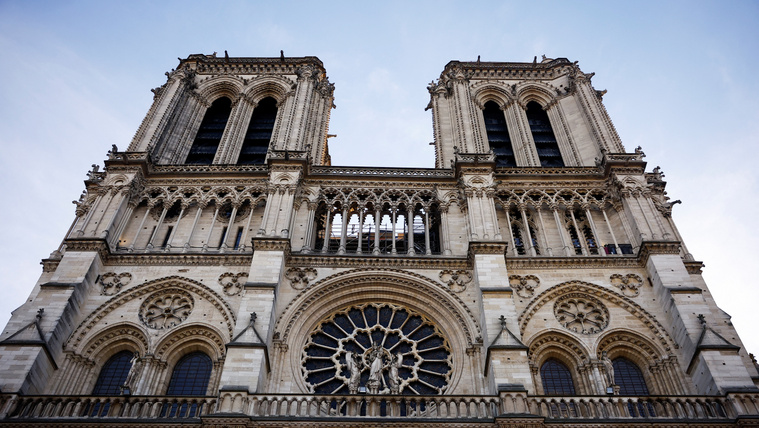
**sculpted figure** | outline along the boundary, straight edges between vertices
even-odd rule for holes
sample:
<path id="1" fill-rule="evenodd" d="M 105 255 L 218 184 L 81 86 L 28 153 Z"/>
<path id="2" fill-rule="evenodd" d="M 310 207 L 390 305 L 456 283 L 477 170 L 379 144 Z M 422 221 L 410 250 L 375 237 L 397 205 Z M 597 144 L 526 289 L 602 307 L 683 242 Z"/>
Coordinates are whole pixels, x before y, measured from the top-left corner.
<path id="1" fill-rule="evenodd" d="M 615 378 L 613 365 L 612 361 L 608 357 L 606 351 L 603 351 L 602 354 L 601 361 L 604 367 L 607 387 L 615 386 Z"/>
<path id="2" fill-rule="evenodd" d="M 348 369 L 350 373 L 350 377 L 348 382 L 348 386 L 350 394 L 357 394 L 360 383 L 360 375 L 363 364 L 359 356 L 350 352 L 346 352 L 346 364 Z"/>
<path id="3" fill-rule="evenodd" d="M 388 381 L 390 389 L 392 394 L 400 394 L 400 384 L 399 369 L 402 365 L 403 357 L 401 353 L 396 353 L 392 358 L 389 366 L 388 377 Z"/>
<path id="4" fill-rule="evenodd" d="M 123 386 L 122 387 L 122 393 L 127 390 L 131 394 L 137 385 L 142 368 L 142 359 L 139 353 L 135 351 L 132 358 L 130 362 L 131 366 Z"/>
<path id="5" fill-rule="evenodd" d="M 367 384 L 367 388 L 370 394 L 377 394 L 382 383 L 384 383 L 384 378 L 382 377 L 383 361 L 383 350 L 378 342 L 375 342 L 372 347 L 368 356 L 368 359 L 370 363 L 370 372 Z"/>

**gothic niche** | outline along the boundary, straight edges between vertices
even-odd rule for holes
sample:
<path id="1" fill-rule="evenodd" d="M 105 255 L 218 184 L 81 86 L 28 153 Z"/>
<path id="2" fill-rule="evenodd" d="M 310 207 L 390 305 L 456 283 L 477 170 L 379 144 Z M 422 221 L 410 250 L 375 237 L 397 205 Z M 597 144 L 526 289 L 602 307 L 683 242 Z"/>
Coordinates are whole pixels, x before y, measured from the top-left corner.
<path id="1" fill-rule="evenodd" d="M 167 329 L 175 326 L 185 320 L 190 314 L 194 306 L 194 300 L 190 294 L 180 289 L 170 289 L 153 294 L 148 297 L 141 306 L 139 312 L 139 319 L 149 328 L 159 330 Z"/>
<path id="2" fill-rule="evenodd" d="M 594 298 L 577 293 L 571 293 L 557 300 L 554 306 L 554 313 L 558 321 L 566 328 L 574 332 L 584 334 L 591 334 L 600 332 L 607 327 L 609 319 L 609 312 L 605 305 L 598 300 Z"/>
<path id="3" fill-rule="evenodd" d="M 302 354 L 302 370 L 305 381 L 314 394 L 353 394 L 357 393 L 382 394 L 442 394 L 448 386 L 452 369 L 452 357 L 450 347 L 442 331 L 429 319 L 406 308 L 397 305 L 368 303 L 343 309 L 329 316 L 310 334 Z"/>

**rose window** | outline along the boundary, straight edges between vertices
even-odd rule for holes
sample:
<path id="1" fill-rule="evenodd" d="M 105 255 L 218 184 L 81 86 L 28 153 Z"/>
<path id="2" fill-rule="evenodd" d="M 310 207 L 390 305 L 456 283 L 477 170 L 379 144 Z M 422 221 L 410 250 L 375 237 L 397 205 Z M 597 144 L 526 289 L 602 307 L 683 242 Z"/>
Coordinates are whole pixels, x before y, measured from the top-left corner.
<path id="1" fill-rule="evenodd" d="M 605 305 L 598 300 L 588 296 L 580 296 L 572 294 L 559 299 L 554 306 L 554 313 L 558 321 L 569 330 L 583 334 L 591 334 L 599 332 L 605 328 L 608 324 L 609 318 L 609 312 Z"/>
<path id="2" fill-rule="evenodd" d="M 187 318 L 190 314 L 194 306 L 194 302 L 190 294 L 181 290 L 167 290 L 148 297 L 143 303 L 140 308 L 139 316 L 141 321 L 148 327 L 154 329 L 165 329 L 170 328 L 178 324 Z"/>
<path id="3" fill-rule="evenodd" d="M 353 393 L 402 394 L 441 394 L 447 388 L 452 370 L 452 360 L 450 347 L 442 331 L 430 319 L 398 305 L 369 303 L 340 310 L 327 318 L 310 334 L 302 354 L 302 370 L 304 378 L 312 392 L 320 394 L 349 394 Z"/>

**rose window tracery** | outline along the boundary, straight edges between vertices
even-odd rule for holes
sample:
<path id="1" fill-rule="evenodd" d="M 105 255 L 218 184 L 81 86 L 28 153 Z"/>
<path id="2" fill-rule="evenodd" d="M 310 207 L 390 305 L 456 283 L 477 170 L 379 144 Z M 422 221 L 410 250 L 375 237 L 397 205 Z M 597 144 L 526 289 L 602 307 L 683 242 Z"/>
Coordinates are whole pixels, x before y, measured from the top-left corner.
<path id="1" fill-rule="evenodd" d="M 147 327 L 158 330 L 171 328 L 185 320 L 190 314 L 194 306 L 194 300 L 190 294 L 181 290 L 168 290 L 154 294 L 146 299 L 140 307 L 139 318 Z"/>
<path id="2" fill-rule="evenodd" d="M 574 332 L 585 334 L 591 334 L 599 332 L 608 326 L 609 318 L 609 312 L 605 305 L 597 299 L 583 295 L 570 294 L 559 299 L 554 306 L 554 313 L 558 321 L 566 328 Z"/>
<path id="3" fill-rule="evenodd" d="M 442 394 L 447 388 L 453 367 L 450 346 L 442 331 L 428 318 L 398 305 L 369 303 L 343 309 L 331 315 L 319 324 L 309 336 L 302 354 L 302 374 L 312 392 L 320 394 L 346 394 L 360 392 L 387 394 Z"/>

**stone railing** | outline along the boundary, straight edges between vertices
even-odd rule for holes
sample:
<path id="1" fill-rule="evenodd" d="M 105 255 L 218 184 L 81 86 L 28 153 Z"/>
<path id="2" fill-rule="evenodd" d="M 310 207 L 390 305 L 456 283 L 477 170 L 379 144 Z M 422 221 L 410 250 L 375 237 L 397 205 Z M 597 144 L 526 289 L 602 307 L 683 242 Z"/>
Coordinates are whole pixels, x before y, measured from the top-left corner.
<path id="1" fill-rule="evenodd" d="M 342 417 L 448 419 L 493 419 L 501 413 L 500 400 L 498 396 L 433 396 L 359 395 L 293 395 L 289 394 L 249 395 L 245 392 L 229 391 L 222 391 L 219 400 L 219 413 L 241 413 L 257 418 L 327 418 Z"/>
<path id="2" fill-rule="evenodd" d="M 725 421 L 743 418 L 759 419 L 759 393 L 736 393 L 723 396 L 578 396 L 568 397 L 530 396 L 524 392 L 501 392 L 499 396 L 459 396 L 449 395 L 431 396 L 250 394 L 246 391 L 222 390 L 217 397 L 124 396 L 109 397 L 87 396 L 22 396 L 11 394 L 0 394 L 0 420 L 9 421 L 17 420 L 130 419 L 196 419 L 210 415 L 238 415 L 258 419 L 314 420 L 347 418 L 453 420 L 493 421 L 498 418 L 531 417 L 546 420 L 575 420 L 579 423 L 597 423 L 601 421 L 643 420 L 651 422 L 680 420 L 699 421 Z"/>
<path id="3" fill-rule="evenodd" d="M 371 167 L 327 166 L 312 166 L 309 172 L 313 175 L 362 176 L 385 177 L 390 178 L 399 177 L 422 178 L 454 178 L 453 171 L 449 169 L 410 168 Z"/>
<path id="4" fill-rule="evenodd" d="M 217 397 L 189 396 L 181 397 L 159 396 L 117 396 L 113 397 L 95 396 L 21 396 L 4 394 L 1 401 L 0 419 L 10 420 L 15 419 L 82 419 L 95 418 L 152 419 L 193 419 L 213 413 L 216 409 Z"/>
<path id="5" fill-rule="evenodd" d="M 523 393 L 502 393 L 501 398 L 504 413 L 530 414 L 548 419 L 593 419 L 614 420 L 635 418 L 673 420 L 687 419 L 693 420 L 733 419 L 743 416 L 759 416 L 759 393 L 729 394 L 725 396 L 611 396 L 551 397 L 529 396 Z"/>

